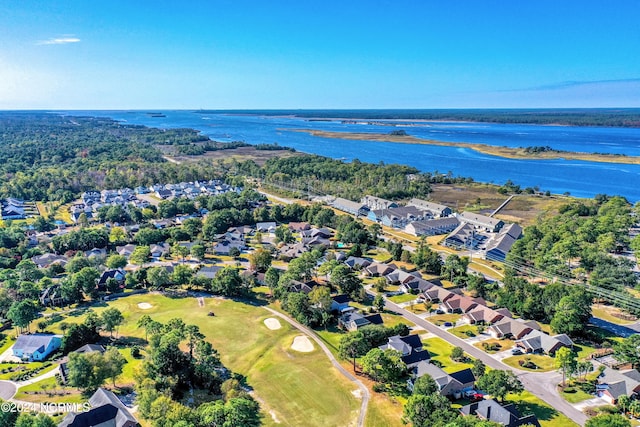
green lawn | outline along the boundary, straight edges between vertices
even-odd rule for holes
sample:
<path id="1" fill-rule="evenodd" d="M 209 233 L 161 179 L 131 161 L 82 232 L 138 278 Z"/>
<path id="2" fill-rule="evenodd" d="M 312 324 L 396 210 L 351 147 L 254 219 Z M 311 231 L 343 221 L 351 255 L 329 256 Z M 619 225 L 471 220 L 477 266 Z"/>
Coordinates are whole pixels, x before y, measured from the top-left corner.
<path id="1" fill-rule="evenodd" d="M 503 359 L 503 363 L 515 368 L 535 372 L 545 372 L 555 370 L 555 360 L 551 357 L 547 355 L 531 354 L 525 354 L 521 355 L 513 356 Z M 536 369 L 531 369 L 520 366 L 519 361 L 522 360 L 529 360 L 539 367 Z"/>
<path id="2" fill-rule="evenodd" d="M 593 398 L 594 396 L 583 391 L 577 387 L 572 388 L 573 392 L 569 392 L 563 391 L 560 394 L 564 399 L 573 404 L 581 402 L 585 400 Z"/>
<path id="3" fill-rule="evenodd" d="M 451 333 L 462 339 L 466 339 L 468 338 L 477 336 L 479 334 L 477 326 L 473 325 L 463 325 L 463 326 L 452 328 L 447 331 Z"/>
<path id="4" fill-rule="evenodd" d="M 594 304 L 592 307 L 592 314 L 593 316 L 615 324 L 622 325 L 627 325 L 635 322 L 635 320 L 627 320 L 613 315 L 617 313 L 621 313 L 621 310 L 615 307 L 598 304 Z"/>
<path id="5" fill-rule="evenodd" d="M 55 377 L 51 377 L 40 381 L 20 388 L 14 399 L 32 402 L 71 403 L 81 403 L 87 400 L 77 389 L 69 387 L 62 387 L 58 385 Z"/>
<path id="6" fill-rule="evenodd" d="M 490 338 L 492 339 L 485 340 L 481 342 L 474 343 L 473 345 L 489 354 L 493 354 L 502 351 L 508 350 L 514 346 L 514 341 L 507 339 L 500 339 Z M 500 345 L 499 349 L 495 351 L 490 351 L 485 349 L 484 344 L 490 345 L 494 343 Z"/>
<path id="7" fill-rule="evenodd" d="M 198 325 L 201 331 L 220 353 L 222 362 L 232 370 L 247 376 L 247 382 L 264 402 L 265 425 L 276 425 L 270 414 L 270 410 L 285 425 L 325 426 L 347 424 L 356 417 L 360 402 L 351 392 L 356 388 L 333 368 L 325 354 L 316 348 L 312 353 L 300 353 L 290 349 L 293 338 L 301 333 L 281 320 L 282 328 L 278 330 L 270 330 L 262 323 L 265 318 L 270 317 L 266 311 L 259 307 L 229 300 L 206 298 L 204 307 L 199 307 L 195 298 L 170 298 L 157 294 L 143 294 L 120 299 L 108 303 L 108 307 L 116 307 L 124 314 L 125 322 L 120 328 L 119 334 L 144 338 L 144 332 L 136 327 L 136 322 L 144 314 L 150 315 L 154 320 L 165 322 L 174 317 L 181 318 L 185 323 Z M 137 305 L 143 302 L 151 304 L 152 309 L 142 310 Z M 105 304 L 94 309 L 99 314 L 106 308 Z M 209 311 L 216 313 L 214 317 L 206 316 Z M 83 320 L 80 315 L 77 321 Z"/>
<path id="8" fill-rule="evenodd" d="M 507 400 L 516 405 L 520 413 L 524 416 L 532 413 L 536 415 L 542 427 L 577 427 L 577 424 L 572 421 L 564 415 L 553 408 L 529 392 L 526 391 L 518 395 L 511 394 L 507 395 Z"/>
<path id="9" fill-rule="evenodd" d="M 442 368 L 445 372 L 450 373 L 458 371 L 463 369 L 472 367 L 472 363 L 462 363 L 454 362 L 450 357 L 452 349 L 455 347 L 437 336 L 423 340 L 424 347 L 430 352 L 432 360 L 438 361 L 442 366 Z"/>
<path id="10" fill-rule="evenodd" d="M 428 321 L 435 324 L 435 325 L 439 326 L 446 322 L 450 322 L 454 324 L 461 318 L 461 314 L 442 314 L 438 315 L 429 316 L 425 319 Z"/>
<path id="11" fill-rule="evenodd" d="M 405 303 L 407 302 L 414 301 L 417 297 L 418 296 L 410 293 L 403 293 L 405 294 L 395 295 L 388 298 L 388 299 L 393 302 L 397 304 Z"/>

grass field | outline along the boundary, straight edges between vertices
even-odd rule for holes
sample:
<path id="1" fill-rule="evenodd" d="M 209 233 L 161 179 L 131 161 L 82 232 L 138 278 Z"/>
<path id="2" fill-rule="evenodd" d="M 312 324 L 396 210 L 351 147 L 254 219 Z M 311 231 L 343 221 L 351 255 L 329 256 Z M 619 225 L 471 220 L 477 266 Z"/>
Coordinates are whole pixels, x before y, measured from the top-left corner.
<path id="1" fill-rule="evenodd" d="M 424 347 L 431 353 L 431 359 L 439 362 L 442 366 L 442 368 L 445 372 L 450 373 L 458 371 L 463 369 L 472 367 L 472 363 L 464 363 L 454 362 L 450 357 L 454 346 L 438 337 L 434 337 L 423 340 Z"/>
<path id="2" fill-rule="evenodd" d="M 638 320 L 624 319 L 619 316 L 627 314 L 623 312 L 619 308 L 611 306 L 599 304 L 594 304 L 592 307 L 592 314 L 593 316 L 615 324 L 622 325 L 627 325 L 633 323 Z"/>
<path id="3" fill-rule="evenodd" d="M 274 417 L 283 425 L 298 426 L 350 425 L 356 417 L 360 402 L 352 393 L 356 388 L 334 369 L 324 353 L 317 349 L 309 353 L 300 353 L 290 349 L 293 338 L 300 333 L 281 320 L 282 328 L 278 330 L 269 330 L 262 322 L 269 314 L 259 307 L 229 300 L 206 298 L 204 307 L 199 307 L 195 298 L 170 298 L 156 294 L 144 294 L 129 297 L 110 302 L 108 306 L 119 308 L 126 320 L 119 330 L 120 335 L 133 336 L 144 338 L 144 332 L 136 327 L 136 322 L 144 314 L 150 315 L 154 320 L 165 322 L 174 317 L 180 317 L 185 323 L 198 325 L 201 331 L 220 353 L 222 361 L 227 367 L 246 376 L 248 385 L 254 389 L 257 395 L 264 403 L 262 407 L 265 412 L 264 425 L 275 425 Z M 151 304 L 152 309 L 142 310 L 137 305 L 143 302 Z M 94 310 L 99 314 L 106 308 L 107 304 Z M 213 311 L 216 317 L 207 317 L 208 311 Z"/>
<path id="4" fill-rule="evenodd" d="M 500 339 L 490 338 L 492 339 L 485 340 L 481 342 L 475 343 L 473 345 L 489 354 L 493 354 L 502 351 L 508 350 L 514 346 L 514 341 L 506 339 Z M 496 343 L 500 345 L 500 349 L 496 351 L 490 351 L 486 350 L 483 346 L 485 343 L 489 345 Z"/>
<path id="5" fill-rule="evenodd" d="M 397 304 L 406 303 L 406 302 L 415 301 L 417 297 L 417 295 L 406 293 L 405 294 L 401 294 L 392 296 L 388 298 L 391 301 Z"/>
<path id="6" fill-rule="evenodd" d="M 533 372 L 545 372 L 555 370 L 555 360 L 551 357 L 546 355 L 532 354 L 524 354 L 522 355 L 514 356 L 503 359 L 503 363 L 515 368 Z M 536 369 L 530 369 L 519 365 L 520 360 L 524 361 L 529 360 L 539 367 Z"/>
<path id="7" fill-rule="evenodd" d="M 439 326 L 446 322 L 450 322 L 454 324 L 461 318 L 461 314 L 440 314 L 442 315 L 437 315 L 427 316 L 426 320 Z"/>
<path id="8" fill-rule="evenodd" d="M 448 331 L 461 339 L 465 339 L 476 336 L 479 334 L 477 326 L 471 325 L 465 325 L 449 329 Z"/>
<path id="9" fill-rule="evenodd" d="M 529 392 L 526 391 L 518 395 L 511 394 L 507 395 L 507 400 L 516 405 L 520 413 L 524 416 L 532 413 L 536 415 L 542 427 L 576 427 L 577 425 L 564 415 L 533 395 Z"/>

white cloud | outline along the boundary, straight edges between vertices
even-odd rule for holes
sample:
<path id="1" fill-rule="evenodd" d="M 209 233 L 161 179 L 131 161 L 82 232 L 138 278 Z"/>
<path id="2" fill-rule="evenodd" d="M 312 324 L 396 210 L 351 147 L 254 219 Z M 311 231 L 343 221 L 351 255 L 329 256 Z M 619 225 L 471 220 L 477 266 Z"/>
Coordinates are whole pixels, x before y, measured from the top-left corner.
<path id="1" fill-rule="evenodd" d="M 62 36 L 64 37 L 52 38 L 51 38 L 47 40 L 41 41 L 36 44 L 40 45 L 56 45 L 73 43 L 77 43 L 81 41 L 79 38 L 72 36 Z"/>

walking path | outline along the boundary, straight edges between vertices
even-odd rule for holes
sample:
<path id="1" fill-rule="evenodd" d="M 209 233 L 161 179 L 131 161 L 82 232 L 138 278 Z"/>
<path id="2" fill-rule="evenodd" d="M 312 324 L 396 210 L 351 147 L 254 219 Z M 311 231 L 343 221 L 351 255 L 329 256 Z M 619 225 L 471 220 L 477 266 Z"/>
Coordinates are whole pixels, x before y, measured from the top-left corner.
<path id="1" fill-rule="evenodd" d="M 556 386 L 560 381 L 560 374 L 556 372 L 534 373 L 525 371 L 508 366 L 490 355 L 441 328 L 421 318 L 385 298 L 385 308 L 401 314 L 404 318 L 443 339 L 452 345 L 460 347 L 472 357 L 480 360 L 492 369 L 509 370 L 515 373 L 522 383 L 524 388 L 581 426 L 585 424 L 588 418 L 586 415 L 565 400 L 558 394 Z"/>
<path id="2" fill-rule="evenodd" d="M 358 418 L 357 425 L 359 427 L 363 427 L 370 397 L 369 391 L 365 385 L 339 363 L 326 345 L 313 331 L 285 315 L 275 310 L 268 307 L 263 307 L 264 309 L 288 322 L 293 326 L 313 339 L 324 352 L 330 360 L 333 365 L 340 373 L 357 386 L 360 390 L 362 398 L 360 413 Z"/>

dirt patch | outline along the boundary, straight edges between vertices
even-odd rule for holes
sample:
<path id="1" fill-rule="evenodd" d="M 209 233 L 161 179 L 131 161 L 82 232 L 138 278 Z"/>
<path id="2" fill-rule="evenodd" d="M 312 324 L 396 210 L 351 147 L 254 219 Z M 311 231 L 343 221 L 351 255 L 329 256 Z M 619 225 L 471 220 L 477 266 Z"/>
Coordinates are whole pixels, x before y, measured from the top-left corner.
<path id="1" fill-rule="evenodd" d="M 295 337 L 291 346 L 292 349 L 299 352 L 311 352 L 315 349 L 309 338 L 305 335 L 300 335 Z"/>
<path id="2" fill-rule="evenodd" d="M 264 323 L 267 328 L 271 330 L 276 330 L 281 328 L 281 324 L 279 320 L 275 318 L 268 318 L 264 320 Z"/>
<path id="3" fill-rule="evenodd" d="M 153 308 L 153 306 L 151 304 L 144 302 L 138 304 L 138 308 L 142 309 L 143 310 L 147 310 Z"/>
<path id="4" fill-rule="evenodd" d="M 357 398 L 357 399 L 361 399 L 362 397 L 362 391 L 360 389 L 356 389 L 351 392 L 353 396 Z"/>

